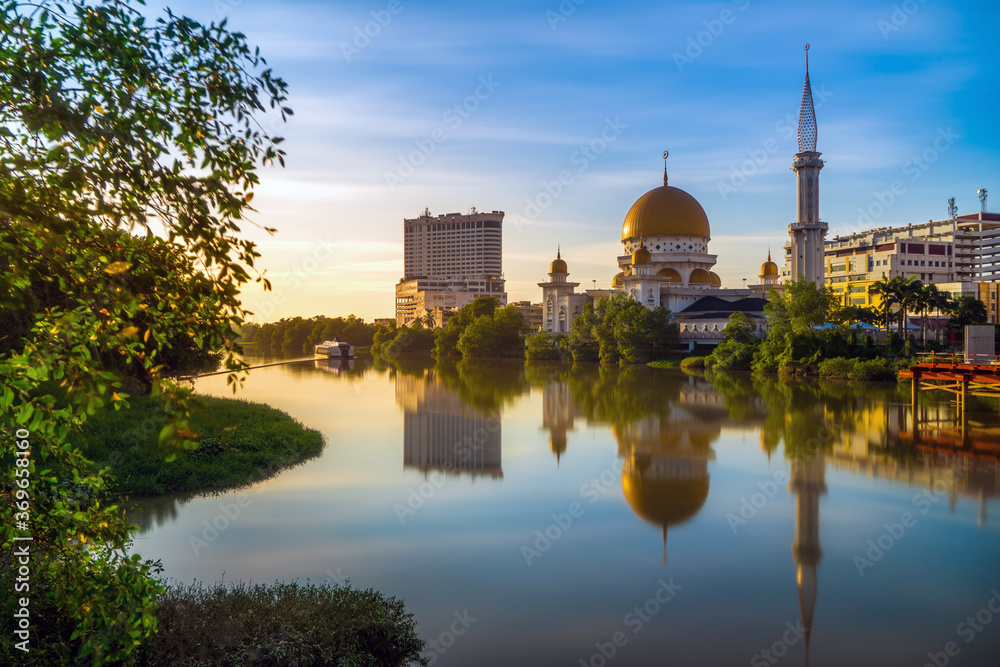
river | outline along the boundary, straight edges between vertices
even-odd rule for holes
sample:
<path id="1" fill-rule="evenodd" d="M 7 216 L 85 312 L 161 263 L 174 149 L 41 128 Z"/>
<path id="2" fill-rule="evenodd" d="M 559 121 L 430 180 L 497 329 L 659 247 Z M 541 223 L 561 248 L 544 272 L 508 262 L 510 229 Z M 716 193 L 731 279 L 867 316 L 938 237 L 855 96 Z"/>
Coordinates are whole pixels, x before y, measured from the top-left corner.
<path id="1" fill-rule="evenodd" d="M 212 497 L 155 499 L 145 503 L 135 549 L 145 557 L 162 559 L 166 575 L 179 581 L 345 581 L 405 599 L 434 665 L 636 666 L 641 665 L 993 665 L 1000 664 L 1000 470 L 1000 419 L 995 399 L 972 399 L 965 440 L 949 395 L 924 392 L 915 436 L 907 388 L 881 384 L 791 382 L 745 374 L 704 379 L 677 371 L 583 365 L 409 361 L 377 364 L 360 358 L 346 369 L 322 360 L 254 370 L 238 396 L 279 408 L 327 437 L 324 454 L 248 489 Z M 197 381 L 199 393 L 231 397 L 223 375 Z"/>

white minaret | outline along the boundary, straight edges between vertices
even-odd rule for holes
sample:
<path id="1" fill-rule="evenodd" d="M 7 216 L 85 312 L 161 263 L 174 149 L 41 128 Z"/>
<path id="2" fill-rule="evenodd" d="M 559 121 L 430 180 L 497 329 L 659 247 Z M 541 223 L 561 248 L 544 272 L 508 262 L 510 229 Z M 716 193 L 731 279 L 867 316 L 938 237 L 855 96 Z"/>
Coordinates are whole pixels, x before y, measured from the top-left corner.
<path id="1" fill-rule="evenodd" d="M 797 191 L 797 219 L 788 229 L 792 244 L 786 280 L 793 280 L 800 276 L 804 276 L 820 285 L 823 284 L 825 273 L 824 253 L 825 237 L 829 225 L 820 221 L 818 209 L 819 191 L 819 173 L 825 164 L 816 150 L 817 128 L 808 70 L 808 43 L 805 47 L 806 53 L 806 72 L 798 131 L 799 152 L 795 155 L 792 169 L 796 173 Z"/>

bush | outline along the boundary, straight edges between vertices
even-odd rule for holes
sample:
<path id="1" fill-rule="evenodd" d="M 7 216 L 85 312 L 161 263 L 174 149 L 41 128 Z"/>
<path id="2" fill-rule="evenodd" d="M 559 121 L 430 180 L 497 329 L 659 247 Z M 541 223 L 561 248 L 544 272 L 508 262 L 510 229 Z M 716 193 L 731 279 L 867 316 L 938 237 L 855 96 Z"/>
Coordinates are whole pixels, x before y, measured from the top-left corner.
<path id="1" fill-rule="evenodd" d="M 820 377 L 831 379 L 848 379 L 856 366 L 857 360 L 849 359 L 841 357 L 836 357 L 818 362 L 818 373 Z"/>
<path id="2" fill-rule="evenodd" d="M 341 586 L 279 583 L 270 586 L 239 584 L 205 587 L 199 584 L 169 587 L 157 602 L 159 632 L 142 650 L 140 663 L 152 667 L 183 665 L 190 667 L 234 667 L 249 665 L 263 667 L 292 665 L 329 666 L 404 666 L 413 661 L 426 664 L 419 656 L 425 643 L 417 637 L 413 615 L 405 613 L 403 602 L 372 590 L 363 591 Z"/>
<path id="3" fill-rule="evenodd" d="M 850 380 L 861 381 L 895 381 L 897 378 L 897 374 L 890 361 L 885 359 L 874 359 L 870 360 L 857 361 L 849 376 Z"/>

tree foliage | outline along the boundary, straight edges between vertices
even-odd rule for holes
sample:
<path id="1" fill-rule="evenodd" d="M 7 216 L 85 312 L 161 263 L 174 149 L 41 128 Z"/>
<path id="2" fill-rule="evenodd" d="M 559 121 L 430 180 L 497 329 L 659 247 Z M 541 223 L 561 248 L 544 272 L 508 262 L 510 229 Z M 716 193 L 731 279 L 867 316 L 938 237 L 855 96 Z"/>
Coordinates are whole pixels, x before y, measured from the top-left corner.
<path id="1" fill-rule="evenodd" d="M 37 581 L 46 583 L 33 599 L 46 602 L 74 631 L 71 638 L 33 637 L 32 649 L 40 651 L 48 640 L 54 661 L 63 662 L 74 652 L 94 664 L 128 661 L 137 643 L 154 631 L 155 565 L 128 553 L 132 531 L 107 491 L 107 479 L 66 442 L 69 433 L 99 409 L 128 402 L 119 376 L 107 361 L 140 368 L 171 417 L 159 436 L 168 453 L 194 444 L 188 417 L 194 407 L 188 391 L 163 380 L 164 362 L 175 340 L 192 339 L 199 349 L 221 351 L 234 384 L 245 367 L 237 358 L 236 330 L 247 313 L 239 302 L 239 288 L 252 281 L 270 285 L 253 267 L 260 253 L 240 232 L 250 208 L 259 165 L 284 160 L 279 141 L 260 125 L 269 108 L 284 119 L 286 88 L 241 34 L 229 32 L 224 24 L 204 26 L 170 12 L 152 21 L 127 0 L 18 3 L 8 0 L 0 20 L 0 220 L 0 311 L 17 338 L 0 347 L 0 418 L 4 432 L 3 469 L 14 470 L 13 433 L 20 428 L 30 432 L 28 466 L 31 482 L 30 524 Z M 6 552 L 19 532 L 6 512 L 0 537 Z M 12 494 L 12 477 L 3 478 L 2 492 Z"/>
<path id="2" fill-rule="evenodd" d="M 751 368 L 754 356 L 761 342 L 756 333 L 757 323 L 745 313 L 737 312 L 731 315 L 723 333 L 724 337 L 722 341 L 705 360 L 705 367 L 722 370 L 747 370 Z"/>
<path id="3" fill-rule="evenodd" d="M 596 308 L 588 304 L 574 321 L 569 338 L 575 359 L 579 348 L 581 352 L 580 357 L 591 356 L 595 342 L 599 360 L 603 363 L 645 363 L 654 359 L 660 359 L 669 354 L 679 335 L 677 324 L 671 322 L 670 310 L 660 307 L 650 310 L 624 293 L 619 292 L 598 302 Z"/>

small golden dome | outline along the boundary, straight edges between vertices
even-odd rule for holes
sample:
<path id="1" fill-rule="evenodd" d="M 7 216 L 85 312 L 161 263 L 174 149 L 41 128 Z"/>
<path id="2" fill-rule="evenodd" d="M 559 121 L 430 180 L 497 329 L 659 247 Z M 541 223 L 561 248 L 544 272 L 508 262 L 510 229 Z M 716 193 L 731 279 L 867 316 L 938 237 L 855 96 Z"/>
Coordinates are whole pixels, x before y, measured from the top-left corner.
<path id="1" fill-rule="evenodd" d="M 678 271 L 672 268 L 665 268 L 658 271 L 657 275 L 664 277 L 664 282 L 671 283 L 681 283 L 682 279 Z"/>
<path id="2" fill-rule="evenodd" d="M 771 254 L 769 249 L 767 261 L 761 265 L 761 276 L 778 276 L 779 274 L 777 265 L 771 260 Z"/>
<path id="3" fill-rule="evenodd" d="M 634 203 L 626 216 L 622 229 L 622 241 L 647 236 L 673 235 L 678 236 L 693 236 L 710 238 L 710 225 L 705 211 L 695 198 L 683 190 L 665 185 L 649 191 Z"/>
<path id="4" fill-rule="evenodd" d="M 631 263 L 633 266 L 651 264 L 651 253 L 644 247 L 640 246 L 632 255 Z"/>
<path id="5" fill-rule="evenodd" d="M 709 272 L 710 278 L 712 284 L 721 287 L 722 281 L 720 277 L 714 272 Z"/>
<path id="6" fill-rule="evenodd" d="M 713 284 L 710 272 L 700 268 L 696 268 L 691 274 L 689 278 L 689 284 Z"/>
<path id="7" fill-rule="evenodd" d="M 616 288 L 623 286 L 624 282 L 625 272 L 620 272 L 615 275 L 612 281 L 612 287 Z"/>
<path id="8" fill-rule="evenodd" d="M 549 273 L 568 273 L 567 265 L 565 261 L 561 259 L 561 249 L 557 249 L 557 257 L 550 265 L 550 269 Z"/>

